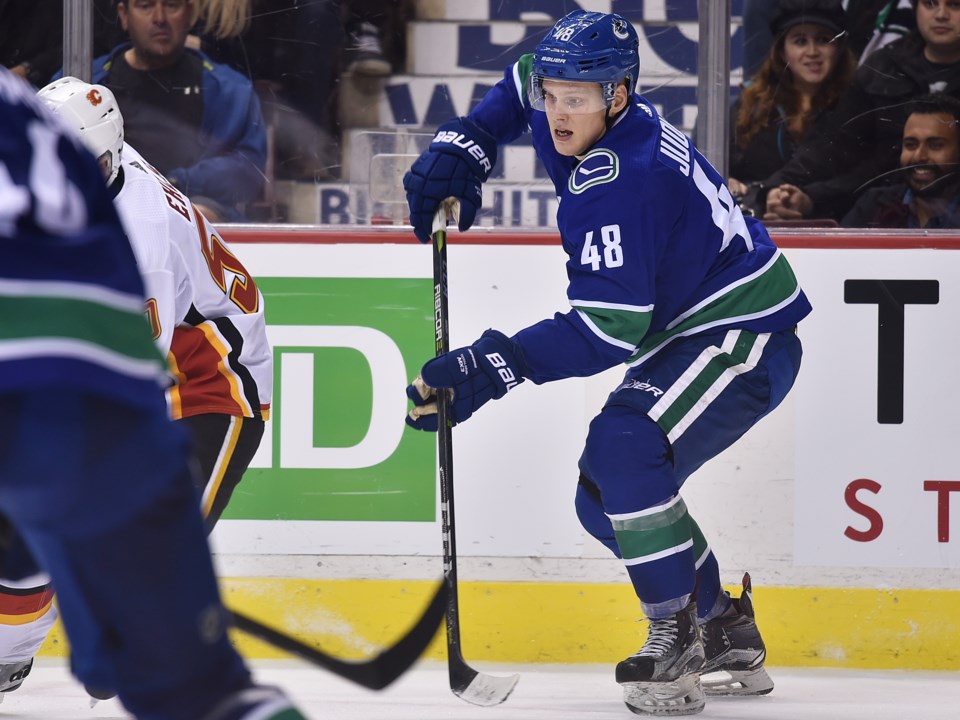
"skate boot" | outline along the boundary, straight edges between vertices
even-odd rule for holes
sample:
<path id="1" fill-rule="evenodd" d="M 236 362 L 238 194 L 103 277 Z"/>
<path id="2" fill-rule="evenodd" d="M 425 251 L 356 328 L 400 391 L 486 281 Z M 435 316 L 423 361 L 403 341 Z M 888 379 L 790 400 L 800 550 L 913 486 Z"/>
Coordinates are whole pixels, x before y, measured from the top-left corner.
<path id="1" fill-rule="evenodd" d="M 727 695 L 763 695 L 771 692 L 775 684 L 764 669 L 765 646 L 756 623 L 752 599 L 752 586 L 749 573 L 745 573 L 743 579 L 743 590 L 740 598 L 731 598 L 733 613 L 712 619 L 703 625 L 701 630 L 706 660 L 701 672 L 702 689 L 708 696 Z"/>
<path id="2" fill-rule="evenodd" d="M 624 702 L 633 713 L 641 715 L 691 715 L 703 710 L 705 702 L 698 675 L 704 661 L 704 650 L 696 620 L 697 614 L 695 602 L 691 601 L 685 609 L 668 618 L 650 621 L 647 640 L 637 653 L 619 663 L 616 668 L 616 681 L 624 687 Z"/>
<path id="3" fill-rule="evenodd" d="M 29 674 L 32 669 L 33 661 L 33 657 L 28 660 L 0 665 L 0 693 L 11 692 L 17 690 L 21 685 L 23 681 Z M 0 702 L 3 701 L 4 696 L 0 694 Z"/>

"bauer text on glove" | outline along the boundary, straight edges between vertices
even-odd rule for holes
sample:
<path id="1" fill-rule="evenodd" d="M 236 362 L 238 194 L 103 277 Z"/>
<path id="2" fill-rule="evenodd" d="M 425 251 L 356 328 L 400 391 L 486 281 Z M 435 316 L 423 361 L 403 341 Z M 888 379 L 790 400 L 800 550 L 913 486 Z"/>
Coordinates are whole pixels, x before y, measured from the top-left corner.
<path id="1" fill-rule="evenodd" d="M 496 330 L 488 330 L 472 345 L 457 349 L 432 359 L 423 366 L 420 374 L 407 388 L 407 395 L 415 404 L 406 420 L 407 424 L 419 430 L 436 431 L 438 426 L 436 391 L 441 388 L 451 391 L 450 414 L 452 423 L 456 424 L 469 418 L 480 406 L 493 399 L 498 399 L 524 380 L 525 365 L 520 352 L 514 341 Z"/>
<path id="2" fill-rule="evenodd" d="M 459 230 L 466 231 L 473 223 L 477 212 L 482 205 L 482 183 L 487 180 L 496 161 L 497 146 L 493 137 L 467 118 L 456 118 L 439 127 L 428 149 L 423 152 L 404 176 L 403 183 L 410 211 L 410 220 L 418 240 L 429 243 L 434 213 L 446 198 L 453 197 L 459 201 Z"/>

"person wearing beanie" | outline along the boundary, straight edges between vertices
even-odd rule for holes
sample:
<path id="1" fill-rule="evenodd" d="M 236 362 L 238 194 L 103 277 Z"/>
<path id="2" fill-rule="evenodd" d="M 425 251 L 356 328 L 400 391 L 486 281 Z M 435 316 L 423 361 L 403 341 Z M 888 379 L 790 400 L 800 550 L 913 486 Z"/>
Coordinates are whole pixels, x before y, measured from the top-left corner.
<path id="1" fill-rule="evenodd" d="M 751 79 L 732 108 L 730 146 L 730 188 L 745 209 L 758 213 L 762 211 L 756 201 L 763 182 L 786 164 L 817 118 L 835 106 L 853 78 L 856 67 L 854 56 L 848 46 L 846 30 L 847 19 L 840 0 L 780 0 L 769 25 L 775 41 L 760 69 Z"/>

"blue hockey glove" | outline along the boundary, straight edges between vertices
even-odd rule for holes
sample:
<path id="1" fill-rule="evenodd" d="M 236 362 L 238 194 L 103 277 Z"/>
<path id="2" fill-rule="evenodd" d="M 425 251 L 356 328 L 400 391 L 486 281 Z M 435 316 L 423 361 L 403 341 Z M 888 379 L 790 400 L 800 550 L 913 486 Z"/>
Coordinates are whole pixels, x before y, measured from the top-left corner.
<path id="1" fill-rule="evenodd" d="M 482 203 L 482 184 L 489 177 L 497 156 L 497 145 L 493 137 L 467 118 L 458 118 L 440 126 L 429 148 L 423 152 L 404 176 L 403 183 L 410 211 L 410 220 L 417 238 L 422 242 L 429 244 L 434 213 L 446 198 L 453 197 L 460 201 L 458 228 L 463 232 L 470 228 Z"/>
<path id="2" fill-rule="evenodd" d="M 437 403 L 436 392 L 438 388 L 449 388 L 452 393 L 451 420 L 454 425 L 468 419 L 480 406 L 493 399 L 499 399 L 514 387 L 523 382 L 525 366 L 514 342 L 498 331 L 488 329 L 473 345 L 453 350 L 426 363 L 417 377 L 407 388 L 407 395 L 415 403 L 406 420 L 407 424 L 416 429 L 436 432 L 438 428 Z"/>

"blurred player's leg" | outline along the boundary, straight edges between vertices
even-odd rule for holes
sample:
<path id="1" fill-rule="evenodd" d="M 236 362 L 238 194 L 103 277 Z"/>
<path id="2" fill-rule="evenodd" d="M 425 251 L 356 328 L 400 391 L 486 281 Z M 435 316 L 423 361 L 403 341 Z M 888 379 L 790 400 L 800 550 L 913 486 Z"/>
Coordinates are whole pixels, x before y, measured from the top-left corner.
<path id="1" fill-rule="evenodd" d="M 27 576 L 17 580 L 0 577 L 0 693 L 5 693 L 17 690 L 29 674 L 35 657 L 58 616 L 57 610 L 53 603 L 53 592 L 49 577 L 44 573 L 30 572 Z M 4 537 L 0 542 L 0 567 L 4 566 L 4 560 L 9 556 L 10 544 L 18 541 L 11 526 L 7 525 L 2 532 Z M 5 695 L 0 694 L 1 703 Z"/>
<path id="2" fill-rule="evenodd" d="M 248 671 L 226 636 L 226 616 L 220 602 L 192 480 L 186 468 L 186 435 L 161 413 L 138 410 L 107 400 L 60 390 L 3 396 L 4 413 L 0 419 L 0 506 L 12 518 L 40 565 L 54 577 L 60 609 L 72 649 L 72 671 L 85 685 L 117 691 L 125 706 L 138 718 L 153 720 L 203 720 L 216 708 L 224 720 L 243 719 L 254 706 L 262 708 L 264 718 L 299 717 L 278 692 L 254 693 Z"/>
<path id="3" fill-rule="evenodd" d="M 39 570 L 31 554 L 8 519 L 0 513 L 0 703 L 7 692 L 18 690 L 32 669 L 33 659 L 59 615 L 53 603 L 53 592 L 49 576 Z"/>

